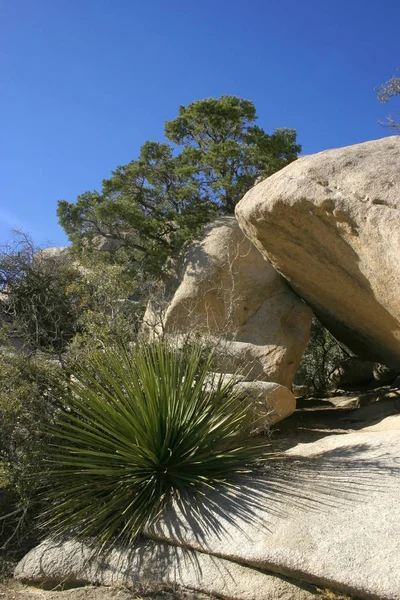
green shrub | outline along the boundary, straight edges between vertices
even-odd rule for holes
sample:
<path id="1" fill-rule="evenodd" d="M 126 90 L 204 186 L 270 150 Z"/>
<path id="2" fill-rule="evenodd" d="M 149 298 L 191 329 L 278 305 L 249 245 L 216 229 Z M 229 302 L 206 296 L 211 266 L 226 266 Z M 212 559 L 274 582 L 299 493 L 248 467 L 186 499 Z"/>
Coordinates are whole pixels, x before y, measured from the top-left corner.
<path id="1" fill-rule="evenodd" d="M 79 331 L 70 343 L 67 351 L 71 358 L 78 358 L 85 355 L 95 347 L 103 348 L 123 343 L 125 345 L 135 341 L 142 318 L 146 302 L 140 300 L 136 283 L 120 265 L 101 262 L 97 256 L 90 255 L 83 260 L 84 274 L 69 288 L 69 292 L 73 292 L 79 297 L 81 305 L 86 308 L 80 312 L 78 321 Z M 132 302 L 132 297 L 138 299 Z"/>
<path id="2" fill-rule="evenodd" d="M 38 490 L 40 478 L 39 474 L 43 472 L 43 458 L 47 451 L 47 439 L 42 430 L 51 422 L 60 400 L 66 394 L 66 380 L 63 372 L 57 363 L 37 356 L 18 355 L 3 347 L 0 351 L 0 531 L 0 549 L 11 554 L 26 550 L 30 539 L 34 542 L 37 531 L 35 525 L 35 515 L 40 511 Z"/>
<path id="3" fill-rule="evenodd" d="M 74 290 L 73 285 L 81 276 L 68 253 L 52 255 L 41 252 L 25 234 L 16 234 L 13 246 L 5 246 L 0 249 L 0 290 L 1 294 L 0 311 L 0 320 L 6 320 L 11 324 L 14 334 L 34 350 L 38 350 L 60 354 L 65 351 L 67 345 L 79 330 L 78 320 L 84 308 Z"/>
<path id="4" fill-rule="evenodd" d="M 144 311 L 144 302 L 132 301 L 132 297 L 139 298 L 137 284 L 122 266 L 104 261 L 97 255 L 82 256 L 78 265 L 77 257 L 68 250 L 52 253 L 41 250 L 24 234 L 15 234 L 13 245 L 0 248 L 0 322 L 6 337 L 18 339 L 25 349 L 57 354 L 61 361 L 68 360 L 68 354 L 77 358 L 90 352 L 93 347 L 103 348 L 122 340 L 126 344 L 135 340 Z"/>
<path id="5" fill-rule="evenodd" d="M 246 409 L 238 401 L 233 389 L 233 382 L 223 384 L 221 376 L 210 386 L 209 373 L 212 363 L 212 354 L 204 355 L 202 348 L 194 347 L 177 352 L 166 345 L 144 346 L 138 347 L 131 357 L 125 350 L 101 352 L 92 358 L 90 368 L 79 367 L 75 370 L 68 404 L 59 416 L 52 432 L 56 439 L 51 448 L 49 463 L 52 468 L 46 500 L 50 510 L 45 521 L 58 532 L 71 531 L 83 537 L 93 537 L 103 543 L 116 536 L 121 541 L 131 542 L 147 524 L 152 522 L 172 497 L 187 498 L 219 485 L 234 485 L 233 479 L 241 473 L 248 472 L 252 465 L 272 455 L 265 452 L 267 445 L 245 439 L 243 424 Z"/>
<path id="6" fill-rule="evenodd" d="M 322 396 L 328 391 L 335 388 L 335 373 L 349 356 L 325 327 L 314 317 L 311 328 L 309 344 L 304 353 L 302 359 L 296 378 L 295 382 L 306 386 L 311 394 Z"/>

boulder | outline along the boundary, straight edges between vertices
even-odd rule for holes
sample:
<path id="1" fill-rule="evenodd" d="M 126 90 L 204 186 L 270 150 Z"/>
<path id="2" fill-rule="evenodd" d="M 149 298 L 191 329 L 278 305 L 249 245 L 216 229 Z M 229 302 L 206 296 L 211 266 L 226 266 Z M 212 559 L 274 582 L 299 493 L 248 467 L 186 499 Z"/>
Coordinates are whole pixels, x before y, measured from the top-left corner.
<path id="1" fill-rule="evenodd" d="M 238 380 L 233 387 L 238 394 L 239 401 L 247 403 L 247 423 L 245 424 L 251 433 L 256 433 L 267 430 L 273 425 L 291 415 L 296 410 L 296 402 L 295 397 L 289 389 L 277 383 L 262 381 L 254 381 Z M 210 385 L 219 379 L 219 375 L 210 374 Z M 223 379 L 224 384 L 230 380 L 233 375 L 226 375 Z"/>
<path id="2" fill-rule="evenodd" d="M 90 244 L 92 248 L 100 252 L 110 252 L 112 253 L 118 250 L 123 244 L 123 240 L 118 238 L 103 236 L 105 235 L 95 235 L 91 241 Z"/>
<path id="3" fill-rule="evenodd" d="M 363 428 L 363 431 L 400 431 L 400 414 L 396 414 L 387 417 L 372 425 L 367 425 L 369 426 Z"/>
<path id="4" fill-rule="evenodd" d="M 259 250 L 286 279 L 294 290 L 311 306 L 322 323 L 358 356 L 396 368 L 400 367 L 400 173 L 400 136 L 395 136 L 302 157 L 251 189 L 236 207 L 237 219 L 244 232 Z"/>
<path id="5" fill-rule="evenodd" d="M 186 336 L 207 339 L 217 348 L 221 372 L 241 372 L 248 379 L 261 379 L 278 383 L 290 387 L 309 338 L 311 311 L 289 287 L 285 281 L 246 238 L 233 217 L 223 217 L 207 228 L 201 241 L 193 245 L 187 254 L 182 275 L 164 309 L 159 313 L 149 306 L 145 314 L 143 331 L 147 338 L 162 336 Z"/>
<path id="6" fill-rule="evenodd" d="M 40 250 L 36 253 L 35 258 L 48 259 L 56 259 L 68 257 L 70 251 L 70 247 L 50 247 Z"/>
<path id="7" fill-rule="evenodd" d="M 249 342 L 222 340 L 212 336 L 207 336 L 205 342 L 213 346 L 216 358 L 215 370 L 222 373 L 241 373 L 248 381 L 261 380 L 279 383 L 290 388 L 295 377 L 301 358 L 299 346 L 289 347 L 282 345 L 260 345 Z M 277 316 L 273 308 L 271 312 Z M 304 315 L 300 315 L 301 320 Z"/>
<path id="8" fill-rule="evenodd" d="M 248 402 L 248 408 L 249 420 L 252 429 L 259 430 L 264 430 L 291 415 L 296 410 L 296 401 L 294 396 L 290 390 L 280 384 L 262 381 L 240 381 L 236 387 L 243 399 Z"/>
<path id="9" fill-rule="evenodd" d="M 375 363 L 371 361 L 364 361 L 356 357 L 350 357 L 343 361 L 333 374 L 333 377 L 337 388 L 360 385 L 371 384 L 375 382 L 374 375 L 374 367 Z"/>
<path id="10" fill-rule="evenodd" d="M 243 480 L 238 488 L 230 494 L 219 491 L 207 494 L 199 511 L 187 510 L 178 503 L 164 514 L 162 519 L 146 531 L 146 536 L 217 556 L 228 560 L 340 591 L 360 599 L 398 600 L 400 587 L 400 432 L 398 428 L 386 427 L 384 431 L 363 431 L 339 435 L 332 435 L 311 443 L 299 444 L 286 451 L 287 460 L 280 463 L 275 460 L 263 475 Z"/>
<path id="11" fill-rule="evenodd" d="M 400 376 L 399 376 L 393 381 L 392 386 L 392 387 L 396 388 L 400 388 Z"/>
<path id="12" fill-rule="evenodd" d="M 26 583 L 54 587 L 58 584 L 73 586 L 91 584 L 131 588 L 137 588 L 137 584 L 166 584 L 170 586 L 179 586 L 233 600 L 312 600 L 317 597 L 305 586 L 297 585 L 279 577 L 261 572 L 226 560 L 162 543 L 158 543 L 144 540 L 136 542 L 131 549 L 114 549 L 106 555 L 100 555 L 84 543 L 74 540 L 56 541 L 47 539 L 25 556 L 16 567 L 15 578 Z M 110 592 L 109 598 L 115 596 Z"/>

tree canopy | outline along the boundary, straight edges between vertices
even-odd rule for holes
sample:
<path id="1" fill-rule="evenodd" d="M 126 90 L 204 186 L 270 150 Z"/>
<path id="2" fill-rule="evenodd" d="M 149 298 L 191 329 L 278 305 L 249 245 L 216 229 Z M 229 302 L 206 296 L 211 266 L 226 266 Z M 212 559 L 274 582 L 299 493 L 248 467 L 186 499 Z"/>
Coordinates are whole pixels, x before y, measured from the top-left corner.
<path id="1" fill-rule="evenodd" d="M 254 103 L 232 96 L 223 96 L 219 99 L 212 98 L 193 102 L 186 107 L 180 106 L 179 115 L 175 120 L 166 122 L 165 129 L 166 137 L 176 144 L 183 146 L 181 157 L 184 164 L 188 166 L 199 185 L 202 194 L 211 200 L 222 214 L 233 214 L 236 204 L 260 176 L 265 178 L 284 167 L 295 159 L 302 148 L 296 143 L 296 132 L 292 129 L 276 129 L 272 135 L 265 134 L 264 130 L 254 124 L 257 118 Z"/>
<path id="2" fill-rule="evenodd" d="M 119 167 L 112 173 L 112 177 L 103 181 L 102 192 L 87 192 L 79 196 L 75 204 L 60 200 L 58 207 L 59 219 L 74 246 L 80 249 L 87 247 L 98 248 L 104 239 L 112 240 L 107 249 L 118 251 L 123 260 L 127 257 L 139 272 L 157 273 L 168 256 L 172 255 L 197 228 L 209 221 L 213 208 L 210 202 L 205 201 L 200 197 L 198 186 L 184 173 L 181 156 L 173 156 L 172 148 L 168 145 L 155 142 L 146 142 L 141 149 L 139 159 Z"/>
<path id="3" fill-rule="evenodd" d="M 257 118 L 254 103 L 232 96 L 223 96 L 217 100 L 212 98 L 194 102 L 185 107 L 181 105 L 177 119 L 165 122 L 165 135 L 172 144 L 149 141 L 142 146 L 138 159 L 116 169 L 110 178 L 103 180 L 102 191 L 84 192 L 74 204 L 62 199 L 58 204 L 58 214 L 60 223 L 76 248 L 97 248 L 104 238 L 112 241 L 109 247 L 119 259 L 134 267 L 136 272 L 158 277 L 167 258 L 177 255 L 183 244 L 197 235 L 203 225 L 219 214 L 232 214 L 236 204 L 259 177 L 265 178 L 295 160 L 301 148 L 296 142 L 296 132 L 292 129 L 277 129 L 270 135 L 254 124 Z"/>

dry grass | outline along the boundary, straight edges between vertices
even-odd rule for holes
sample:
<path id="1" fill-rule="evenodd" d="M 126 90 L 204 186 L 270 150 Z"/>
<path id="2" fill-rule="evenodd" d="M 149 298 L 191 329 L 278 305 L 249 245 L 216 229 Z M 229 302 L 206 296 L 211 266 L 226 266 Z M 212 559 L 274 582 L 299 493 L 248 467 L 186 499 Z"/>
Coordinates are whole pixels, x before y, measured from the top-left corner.
<path id="1" fill-rule="evenodd" d="M 352 600 L 352 596 L 345 595 L 326 589 L 318 589 L 318 593 L 322 594 L 319 596 L 320 600 Z"/>

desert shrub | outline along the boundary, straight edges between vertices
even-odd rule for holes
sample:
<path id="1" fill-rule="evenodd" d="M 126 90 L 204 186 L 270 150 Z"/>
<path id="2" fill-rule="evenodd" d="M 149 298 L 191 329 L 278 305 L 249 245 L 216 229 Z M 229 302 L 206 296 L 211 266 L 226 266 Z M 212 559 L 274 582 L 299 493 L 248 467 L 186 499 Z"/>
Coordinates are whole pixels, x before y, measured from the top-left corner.
<path id="1" fill-rule="evenodd" d="M 79 329 L 78 320 L 84 308 L 75 291 L 74 283 L 80 278 L 80 273 L 67 254 L 47 255 L 35 246 L 30 238 L 20 233 L 15 236 L 13 245 L 3 247 L 0 251 L 0 290 L 2 297 L 0 308 L 4 320 L 12 326 L 14 335 L 20 338 L 33 349 L 61 354 Z"/>
<path id="2" fill-rule="evenodd" d="M 25 550 L 30 540 L 34 540 L 37 533 L 35 517 L 39 509 L 39 497 L 37 492 L 43 470 L 43 458 L 47 451 L 47 439 L 43 432 L 43 426 L 48 425 L 67 390 L 63 372 L 57 363 L 38 356 L 16 355 L 6 348 L 0 350 L 0 541 L 0 550 L 10 553 L 18 553 L 21 549 Z"/>
<path id="3" fill-rule="evenodd" d="M 79 366 L 75 368 L 68 404 L 58 417 L 52 431 L 55 438 L 48 461 L 51 470 L 46 500 L 50 509 L 45 522 L 57 532 L 72 531 L 83 538 L 89 536 L 103 543 L 116 536 L 121 541 L 131 542 L 147 524 L 151 523 L 172 498 L 201 497 L 205 490 L 221 485 L 231 485 L 235 477 L 249 470 L 252 465 L 271 456 L 266 451 L 267 444 L 246 440 L 243 424 L 246 409 L 238 402 L 232 383 L 224 384 L 221 376 L 211 385 L 208 378 L 213 355 L 204 356 L 203 349 L 194 346 L 178 351 L 162 344 L 150 346 L 140 345 L 131 356 L 126 350 L 112 350 L 97 353 L 91 360 L 90 368 Z"/>
<path id="4" fill-rule="evenodd" d="M 309 343 L 303 355 L 301 363 L 295 381 L 306 386 L 311 394 L 318 395 L 322 395 L 335 387 L 335 377 L 339 368 L 349 356 L 325 327 L 313 316 Z"/>
<path id="5" fill-rule="evenodd" d="M 13 245 L 0 248 L 0 320 L 3 337 L 21 340 L 23 347 L 32 351 L 55 353 L 63 363 L 68 360 L 68 355 L 78 356 L 90 352 L 93 347 L 102 347 L 122 342 L 126 344 L 135 339 L 144 310 L 144 304 L 137 293 L 137 284 L 120 264 L 99 260 L 98 255 L 88 255 L 79 263 L 69 250 L 59 253 L 51 253 L 41 250 L 24 234 L 16 234 Z"/>
<path id="6" fill-rule="evenodd" d="M 84 356 L 94 348 L 103 348 L 122 343 L 126 345 L 136 340 L 137 335 L 144 311 L 145 301 L 138 292 L 136 283 L 121 265 L 98 261 L 96 256 L 91 255 L 84 260 L 82 276 L 72 284 L 69 291 L 76 294 L 84 310 L 80 311 L 78 322 L 79 330 L 71 341 L 68 347 L 68 355 L 75 358 L 80 356 Z"/>

